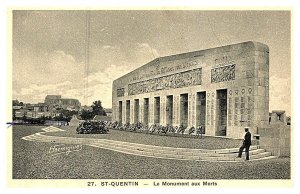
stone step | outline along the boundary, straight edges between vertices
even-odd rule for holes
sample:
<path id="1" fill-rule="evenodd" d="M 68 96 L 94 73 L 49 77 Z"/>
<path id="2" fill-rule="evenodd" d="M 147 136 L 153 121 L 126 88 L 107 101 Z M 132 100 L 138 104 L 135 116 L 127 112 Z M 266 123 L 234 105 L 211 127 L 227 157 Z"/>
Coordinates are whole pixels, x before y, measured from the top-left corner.
<path id="1" fill-rule="evenodd" d="M 138 155 L 153 156 L 163 158 L 174 158 L 192 160 L 204 160 L 225 161 L 233 161 L 237 155 L 238 154 L 226 154 L 228 155 L 222 154 L 217 155 L 219 154 L 204 153 L 200 153 L 196 155 L 190 154 L 182 154 L 184 153 L 179 154 L 174 152 L 170 153 L 171 152 L 159 152 L 155 150 L 151 149 L 153 150 L 147 149 L 147 150 L 136 148 L 126 146 L 112 145 L 100 143 L 95 144 L 104 148 L 111 148 L 115 150 L 124 151 L 131 153 L 140 154 Z M 263 149 L 259 149 L 254 153 L 249 152 L 254 156 L 264 152 L 264 150 Z M 256 156 L 252 158 L 260 158 L 264 156 L 269 156 L 269 152 L 268 154 Z"/>
<path id="2" fill-rule="evenodd" d="M 265 150 L 263 149 L 253 149 L 255 150 L 250 150 L 249 153 L 249 155 L 254 155 L 265 152 Z M 218 156 L 221 155 L 225 157 L 235 157 L 239 154 L 237 153 L 227 153 L 225 154 L 221 153 L 223 154 L 218 154 Z M 245 149 L 243 152 L 244 155 L 245 151 Z"/>
<path id="3" fill-rule="evenodd" d="M 116 146 L 114 147 L 106 145 L 102 145 L 96 144 L 94 146 L 106 149 L 108 149 L 124 153 L 149 157 L 163 158 L 168 159 L 190 160 L 205 161 L 235 161 L 235 158 L 231 157 L 222 157 L 224 156 L 218 157 L 200 156 L 189 156 L 181 155 L 166 153 L 148 152 L 136 150 L 134 150 L 124 147 L 120 147 Z"/>
<path id="4" fill-rule="evenodd" d="M 114 142 L 108 141 L 106 142 L 109 144 L 117 145 L 135 148 L 138 148 L 147 151 L 153 151 L 153 150 L 157 152 L 172 152 L 173 154 L 184 155 L 190 155 L 190 156 L 202 154 L 206 153 L 207 156 L 221 156 L 218 154 L 222 154 L 222 152 L 225 157 L 227 153 L 228 154 L 233 153 L 232 155 L 236 155 L 238 152 L 239 148 L 224 149 L 214 150 L 193 149 L 185 148 L 176 148 L 164 147 L 148 145 L 139 144 L 125 143 L 122 142 L 122 144 L 115 144 Z M 256 154 L 252 152 L 256 150 L 260 147 L 256 146 L 252 146 L 254 147 L 250 148 L 250 153 L 252 154 Z"/>
<path id="5" fill-rule="evenodd" d="M 120 142 L 112 140 L 109 140 L 105 139 L 104 141 L 108 142 L 106 143 L 112 143 L 117 144 L 125 146 L 129 146 L 138 147 L 142 149 L 149 149 L 156 148 L 161 150 L 170 151 L 175 151 L 179 153 L 188 152 L 198 153 L 199 152 L 204 153 L 202 152 L 209 153 L 238 153 L 239 149 L 239 148 L 221 149 L 212 150 L 204 149 L 199 149 L 183 148 L 165 147 L 158 146 L 152 145 L 139 144 L 135 143 L 125 142 Z M 250 150 L 255 150 L 259 148 L 260 147 L 256 145 L 250 147 Z"/>
<path id="6" fill-rule="evenodd" d="M 255 155 L 250 156 L 250 159 L 258 159 L 268 157 L 272 155 L 271 152 L 262 152 L 264 153 L 260 153 Z"/>
<path id="7" fill-rule="evenodd" d="M 271 159 L 278 158 L 277 156 L 266 156 L 268 157 L 257 158 L 259 159 L 254 159 L 250 158 L 251 161 L 263 160 L 267 160 Z"/>
<path id="8" fill-rule="evenodd" d="M 237 153 L 239 152 L 239 148 L 230 148 L 228 149 L 221 149 L 215 150 L 215 152 L 220 154 L 223 153 L 223 154 L 230 153 Z M 259 146 L 257 145 L 253 145 L 255 146 L 250 146 L 250 150 L 249 148 L 250 151 L 253 150 L 259 149 Z"/>
<path id="9" fill-rule="evenodd" d="M 65 131 L 61 129 L 53 126 L 51 126 L 41 129 L 46 132 L 52 132 L 63 131 Z"/>
<path id="10" fill-rule="evenodd" d="M 200 149 L 179 148 L 169 147 L 164 147 L 152 145 L 139 144 L 135 143 L 117 141 L 113 140 L 101 139 L 101 141 L 106 141 L 104 142 L 125 146 L 139 147 L 141 149 L 155 149 L 164 152 L 164 151 L 173 152 L 177 152 L 177 154 L 196 155 L 194 154 L 203 153 L 219 153 L 217 154 L 224 153 L 238 153 L 239 148 L 221 149 L 214 150 Z M 91 142 L 100 141 L 100 139 L 84 138 L 68 138 L 52 136 L 47 136 L 45 137 L 49 137 L 53 140 L 70 142 L 74 144 L 74 142 L 78 143 L 87 142 Z M 253 150 L 258 149 L 258 146 L 251 146 L 249 150 Z M 42 136 L 41 134 L 38 135 Z"/>
<path id="11" fill-rule="evenodd" d="M 180 148 L 164 147 L 149 145 L 140 144 L 125 142 L 103 139 L 81 138 L 74 138 L 51 136 L 43 135 L 42 132 L 27 136 L 21 139 L 32 141 L 57 143 L 72 144 L 80 143 L 84 145 L 92 146 L 128 154 L 150 157 L 170 159 L 187 160 L 208 161 L 233 162 L 235 161 L 237 162 L 243 159 L 236 159 L 237 153 L 239 148 L 222 149 L 212 150 L 196 149 Z M 263 149 L 259 149 L 259 146 L 250 146 L 250 160 L 256 160 L 271 157 L 271 153 L 267 152 Z M 245 154 L 242 155 L 245 157 Z"/>
<path id="12" fill-rule="evenodd" d="M 36 134 L 30 136 L 38 140 L 44 140 L 48 142 L 56 142 L 70 144 L 86 144 L 94 142 L 100 141 L 102 140 L 90 138 L 74 138 L 64 137 L 50 136 L 46 136 L 40 133 L 36 133 Z"/>

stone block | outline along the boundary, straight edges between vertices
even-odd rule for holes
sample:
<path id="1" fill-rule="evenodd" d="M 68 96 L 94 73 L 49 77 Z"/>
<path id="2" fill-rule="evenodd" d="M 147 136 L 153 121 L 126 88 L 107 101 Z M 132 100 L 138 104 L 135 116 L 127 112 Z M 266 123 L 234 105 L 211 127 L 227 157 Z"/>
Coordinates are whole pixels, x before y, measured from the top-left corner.
<path id="1" fill-rule="evenodd" d="M 290 139 L 291 137 L 290 131 L 288 130 L 284 132 L 282 136 L 287 139 Z"/>
<path id="2" fill-rule="evenodd" d="M 286 138 L 282 137 L 284 136 L 279 136 L 279 142 L 278 143 L 280 147 L 285 147 Z"/>
<path id="3" fill-rule="evenodd" d="M 291 142 L 289 138 L 285 138 L 285 140 L 283 146 L 287 148 L 290 148 L 291 146 Z"/>
<path id="4" fill-rule="evenodd" d="M 271 152 L 273 156 L 280 156 L 280 149 L 276 148 L 273 148 L 269 147 L 271 148 L 265 150 L 269 151 L 270 149 L 270 153 Z"/>
<path id="5" fill-rule="evenodd" d="M 265 100 L 261 98 L 259 99 L 258 99 L 256 103 L 257 103 L 257 107 L 259 111 L 259 114 L 263 115 L 263 114 L 265 110 Z"/>
<path id="6" fill-rule="evenodd" d="M 275 130 L 271 129 L 273 130 L 269 130 L 267 135 L 269 136 L 267 137 L 274 138 L 278 136 Z"/>
<path id="7" fill-rule="evenodd" d="M 254 86 L 255 80 L 254 78 L 247 78 L 247 86 Z"/>
<path id="8" fill-rule="evenodd" d="M 288 148 L 281 148 L 278 155 L 280 157 L 290 157 L 290 149 Z"/>
<path id="9" fill-rule="evenodd" d="M 267 71 L 268 70 L 268 66 L 264 63 L 255 63 L 255 69 L 262 71 Z"/>
<path id="10" fill-rule="evenodd" d="M 258 78 L 266 78 L 267 77 L 266 74 L 268 72 L 261 70 L 258 69 Z"/>
<path id="11" fill-rule="evenodd" d="M 255 63 L 251 63 L 249 64 L 243 64 L 243 69 L 242 67 L 243 71 L 245 71 L 246 72 L 254 69 L 254 65 L 253 64 Z M 245 75 L 246 77 L 246 74 Z M 245 78 L 245 77 L 244 76 L 244 78 Z"/>
<path id="12" fill-rule="evenodd" d="M 254 78 L 255 75 L 254 74 L 255 71 L 253 70 L 249 70 L 245 72 L 245 78 Z"/>
<path id="13" fill-rule="evenodd" d="M 268 63 L 268 60 L 266 56 L 258 55 L 260 56 L 255 56 L 254 59 L 255 59 L 255 63 L 266 64 Z"/>
<path id="14" fill-rule="evenodd" d="M 261 135 L 260 136 L 260 140 L 259 144 L 262 146 L 269 147 L 271 147 L 273 143 L 273 138 L 269 137 L 265 137 Z"/>
<path id="15" fill-rule="evenodd" d="M 265 82 L 264 78 L 260 78 L 256 77 L 254 85 L 257 86 L 265 86 Z"/>
<path id="16" fill-rule="evenodd" d="M 255 63 L 255 57 L 253 56 L 248 56 L 250 57 L 246 57 L 242 58 L 244 59 L 242 62 L 242 64 L 249 65 L 250 67 L 251 63 L 253 66 Z"/>

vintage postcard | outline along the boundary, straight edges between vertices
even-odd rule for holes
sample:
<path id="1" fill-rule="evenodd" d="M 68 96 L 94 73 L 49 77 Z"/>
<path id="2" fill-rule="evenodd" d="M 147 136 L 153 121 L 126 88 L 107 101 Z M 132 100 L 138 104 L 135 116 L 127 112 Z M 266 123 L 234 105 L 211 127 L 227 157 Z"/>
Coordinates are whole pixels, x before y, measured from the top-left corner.
<path id="1" fill-rule="evenodd" d="M 248 9 L 242 8 L 233 10 L 207 9 L 124 9 L 120 10 L 104 9 L 9 9 L 11 48 L 11 120 L 7 121 L 9 146 L 8 186 L 13 187 L 77 187 L 100 188 L 165 187 L 198 188 L 233 187 L 291 187 L 293 182 L 292 116 L 291 101 L 291 47 L 292 9 Z"/>

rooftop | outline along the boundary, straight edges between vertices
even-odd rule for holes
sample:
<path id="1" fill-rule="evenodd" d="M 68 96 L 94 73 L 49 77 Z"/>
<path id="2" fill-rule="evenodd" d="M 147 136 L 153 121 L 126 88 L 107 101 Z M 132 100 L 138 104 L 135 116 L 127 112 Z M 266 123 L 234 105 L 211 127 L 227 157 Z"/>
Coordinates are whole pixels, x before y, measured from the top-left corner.
<path id="1" fill-rule="evenodd" d="M 257 50 L 269 52 L 269 50 L 268 46 L 262 43 L 253 41 L 248 41 L 246 42 L 238 43 L 234 44 L 217 47 L 200 50 L 189 52 L 172 55 L 157 58 L 128 73 L 118 78 L 117 79 L 117 80 L 121 78 L 125 77 L 133 73 L 133 72 L 142 70 L 146 67 L 154 65 L 162 62 L 169 61 L 175 61 L 175 60 L 187 58 L 204 56 L 211 55 L 218 53 L 220 53 L 220 50 L 224 51 L 222 52 L 227 52 L 231 50 L 245 49 L 256 48 Z"/>

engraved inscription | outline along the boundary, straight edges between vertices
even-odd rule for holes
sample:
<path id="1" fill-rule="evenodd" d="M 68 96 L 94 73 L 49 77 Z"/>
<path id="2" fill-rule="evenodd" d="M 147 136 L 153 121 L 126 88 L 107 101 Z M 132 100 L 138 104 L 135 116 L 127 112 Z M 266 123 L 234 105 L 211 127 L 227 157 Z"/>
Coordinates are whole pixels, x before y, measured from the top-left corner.
<path id="1" fill-rule="evenodd" d="M 228 65 L 216 68 L 211 69 L 211 83 L 216 83 L 225 81 L 234 80 L 235 78 L 235 64 L 232 64 Z"/>
<path id="2" fill-rule="evenodd" d="M 179 88 L 196 85 L 201 85 L 202 68 L 197 68 L 199 69 L 195 69 L 170 75 L 152 79 L 130 84 L 128 86 L 128 95 L 133 95 L 151 92 L 154 92 L 160 90 L 165 90 Z"/>
<path id="3" fill-rule="evenodd" d="M 202 63 L 200 63 L 196 61 L 192 61 L 184 62 L 180 63 L 175 66 L 168 66 L 160 64 L 158 60 L 157 60 L 150 70 L 148 70 L 140 73 L 138 76 L 134 76 L 131 81 L 138 81 L 138 80 L 146 78 L 160 74 L 170 73 L 176 71 L 183 70 L 188 68 L 195 67 Z"/>

